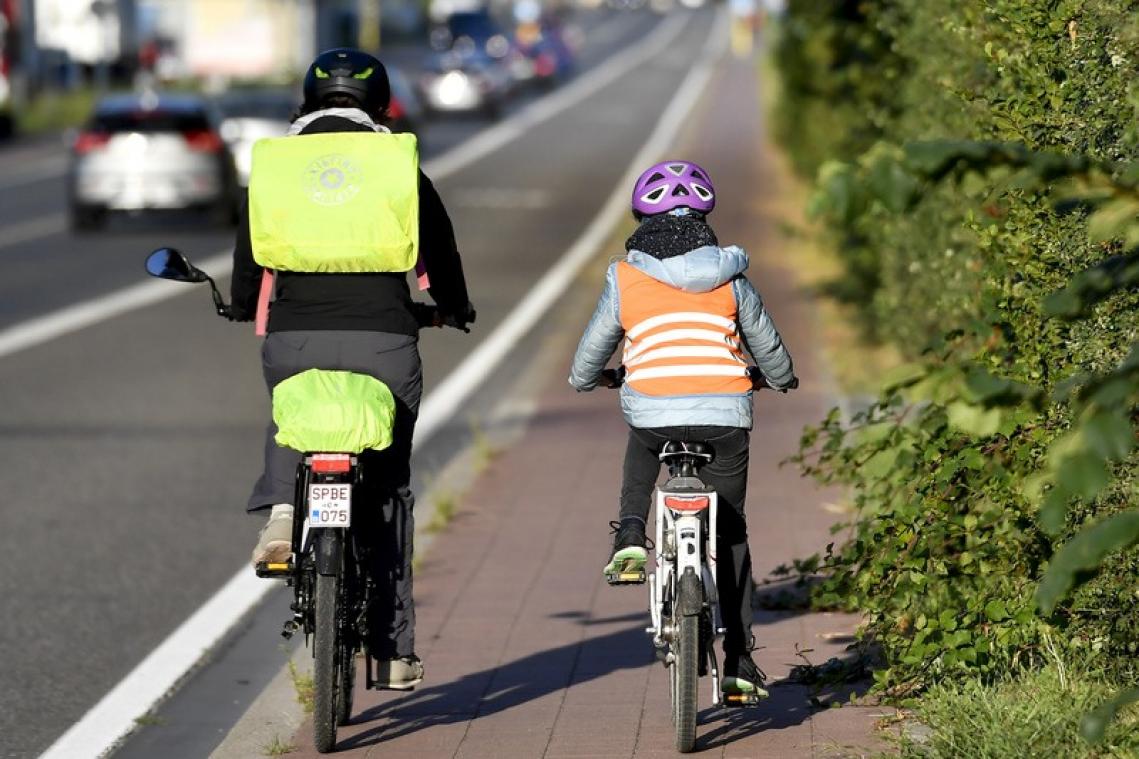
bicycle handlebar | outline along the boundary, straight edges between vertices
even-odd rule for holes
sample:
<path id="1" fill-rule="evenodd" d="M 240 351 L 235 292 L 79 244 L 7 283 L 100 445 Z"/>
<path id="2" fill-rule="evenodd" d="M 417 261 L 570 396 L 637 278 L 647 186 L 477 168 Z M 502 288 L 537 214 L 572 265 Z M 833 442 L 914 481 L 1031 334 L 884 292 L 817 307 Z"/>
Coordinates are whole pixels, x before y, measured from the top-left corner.
<path id="1" fill-rule="evenodd" d="M 794 376 L 788 386 L 781 388 L 773 388 L 757 367 L 748 367 L 747 374 L 752 383 L 753 390 L 770 389 L 775 389 L 782 393 L 799 388 L 799 378 Z M 620 388 L 624 383 L 626 375 L 626 368 L 622 365 L 615 368 L 602 370 L 600 377 L 600 383 L 607 388 L 614 389 Z"/>

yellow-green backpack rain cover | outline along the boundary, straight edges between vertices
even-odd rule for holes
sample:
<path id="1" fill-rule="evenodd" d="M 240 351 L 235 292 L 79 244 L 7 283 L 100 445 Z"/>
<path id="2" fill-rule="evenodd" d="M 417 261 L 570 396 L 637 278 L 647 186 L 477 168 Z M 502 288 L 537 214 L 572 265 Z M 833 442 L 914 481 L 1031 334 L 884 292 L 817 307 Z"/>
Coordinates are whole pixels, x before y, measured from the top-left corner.
<path id="1" fill-rule="evenodd" d="M 290 136 L 260 140 L 254 144 L 249 195 L 250 231 L 254 260 L 264 268 L 283 271 L 340 273 L 405 272 L 415 267 L 419 244 L 418 149 L 415 135 L 368 132 L 350 132 Z"/>
<path id="2" fill-rule="evenodd" d="M 358 453 L 367 449 L 384 449 L 391 445 L 395 411 L 394 399 L 388 387 L 376 378 L 352 372 L 311 369 L 284 380 L 276 385 L 273 391 L 273 419 L 279 429 L 274 439 L 279 445 L 303 452 Z"/>

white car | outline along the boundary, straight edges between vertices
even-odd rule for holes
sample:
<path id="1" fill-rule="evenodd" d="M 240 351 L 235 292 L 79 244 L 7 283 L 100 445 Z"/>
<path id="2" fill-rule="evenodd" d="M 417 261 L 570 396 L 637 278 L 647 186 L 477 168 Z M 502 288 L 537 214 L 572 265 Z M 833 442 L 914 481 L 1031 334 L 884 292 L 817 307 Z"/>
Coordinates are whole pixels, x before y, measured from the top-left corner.
<path id="1" fill-rule="evenodd" d="M 250 90 L 234 89 L 217 98 L 216 103 L 222 117 L 220 133 L 228 145 L 233 156 L 237 179 L 240 186 L 248 187 L 253 145 L 258 139 L 283 136 L 287 133 L 291 119 L 300 101 L 300 95 L 285 89 L 266 89 Z"/>
<path id="2" fill-rule="evenodd" d="M 218 131 L 216 117 L 204 99 L 191 95 L 162 95 L 147 93 L 140 95 L 114 95 L 100 101 L 84 129 L 75 136 L 71 146 L 72 163 L 68 178 L 72 228 L 89 229 L 102 226 L 108 211 L 138 211 L 150 209 L 200 209 L 213 211 L 227 222 L 232 222 L 236 214 L 232 159 Z"/>

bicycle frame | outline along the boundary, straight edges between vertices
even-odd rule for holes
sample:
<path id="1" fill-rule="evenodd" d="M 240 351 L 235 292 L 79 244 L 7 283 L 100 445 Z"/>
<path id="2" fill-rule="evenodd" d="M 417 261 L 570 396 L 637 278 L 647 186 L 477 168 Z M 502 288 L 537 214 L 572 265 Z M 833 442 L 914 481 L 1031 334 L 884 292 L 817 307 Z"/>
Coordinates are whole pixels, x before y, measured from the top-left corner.
<path id="1" fill-rule="evenodd" d="M 704 601 L 713 632 L 705 647 L 712 679 L 712 697 L 714 706 L 721 703 L 718 668 L 712 643 L 715 636 L 723 633 L 720 617 L 716 581 L 715 531 L 713 527 L 718 517 L 718 495 L 693 476 L 674 476 L 655 491 L 656 519 L 655 530 L 656 552 L 654 572 L 648 576 L 652 627 L 646 629 L 658 649 L 666 649 L 673 640 L 676 632 L 665 622 L 665 605 L 674 601 L 677 579 L 689 571 L 700 579 L 704 592 Z"/>

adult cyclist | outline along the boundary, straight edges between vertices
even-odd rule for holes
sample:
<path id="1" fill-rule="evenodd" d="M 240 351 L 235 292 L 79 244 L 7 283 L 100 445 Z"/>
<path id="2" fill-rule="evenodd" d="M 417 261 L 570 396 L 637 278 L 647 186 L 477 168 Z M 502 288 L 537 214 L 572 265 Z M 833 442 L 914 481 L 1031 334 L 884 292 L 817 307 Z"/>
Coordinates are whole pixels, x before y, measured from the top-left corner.
<path id="1" fill-rule="evenodd" d="M 319 196 L 317 203 L 301 214 L 273 206 L 273 182 L 263 191 L 253 190 L 237 232 L 232 283 L 232 309 L 236 319 L 252 320 L 257 312 L 266 268 L 276 268 L 262 357 L 265 379 L 270 391 L 282 380 L 311 368 L 348 370 L 376 377 L 390 388 L 397 404 L 392 446 L 382 451 L 365 451 L 360 460 L 366 474 L 359 502 L 372 506 L 355 513 L 373 544 L 370 572 L 380 588 L 390 587 L 391 603 L 373 604 L 367 625 L 369 653 L 380 661 L 380 687 L 408 690 L 423 679 L 423 668 L 414 651 L 414 610 L 412 591 L 413 496 L 409 488 L 411 443 L 422 391 L 421 360 L 417 348 L 419 324 L 407 279 L 408 265 L 374 266 L 362 271 L 350 264 L 319 271 L 262 267 L 255 259 L 256 244 L 281 232 L 270 227 L 278 221 L 297 223 L 293 237 L 323 237 L 312 247 L 361 249 L 362 228 L 371 225 L 370 240 L 377 238 L 376 226 L 414 227 L 413 201 L 418 197 L 418 268 L 437 307 L 440 323 L 463 329 L 474 320 L 451 221 L 431 181 L 418 170 L 385 170 L 380 177 L 355 177 L 351 162 L 336 163 L 350 152 L 347 137 L 344 150 L 334 149 L 312 163 L 333 158 L 333 164 L 310 179 L 312 193 L 319 193 L 351 176 L 361 187 L 351 185 L 352 191 L 375 193 L 377 216 L 327 228 L 331 206 L 342 206 L 346 193 Z M 304 78 L 303 101 L 290 127 L 289 135 L 384 133 L 391 90 L 384 66 L 373 56 L 355 49 L 335 49 L 319 54 Z M 290 553 L 295 475 L 302 454 L 275 444 L 276 425 L 270 422 L 265 447 L 265 468 L 247 504 L 248 512 L 270 512 L 253 552 L 253 563 L 287 560 Z M 378 229 L 378 235 L 406 235 L 408 230 Z M 254 165 L 253 183 L 259 168 L 268 176 L 276 167 Z M 284 140 L 286 147 L 308 143 Z M 402 197 L 404 202 L 386 202 L 388 197 Z"/>

